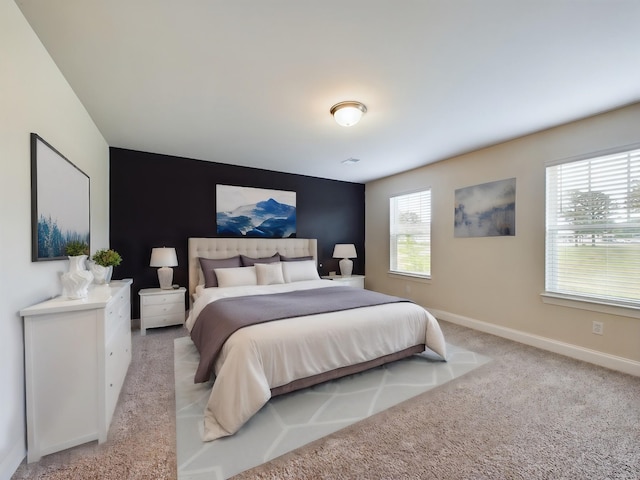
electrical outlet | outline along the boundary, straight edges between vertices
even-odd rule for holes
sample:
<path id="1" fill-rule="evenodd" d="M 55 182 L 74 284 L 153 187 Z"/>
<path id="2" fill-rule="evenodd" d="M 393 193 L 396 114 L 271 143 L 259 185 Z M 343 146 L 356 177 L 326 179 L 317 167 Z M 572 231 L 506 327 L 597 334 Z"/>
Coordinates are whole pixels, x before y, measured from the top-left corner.
<path id="1" fill-rule="evenodd" d="M 604 327 L 603 322 L 593 321 L 592 326 L 592 333 L 595 334 L 599 335 L 603 335 L 604 331 Z"/>

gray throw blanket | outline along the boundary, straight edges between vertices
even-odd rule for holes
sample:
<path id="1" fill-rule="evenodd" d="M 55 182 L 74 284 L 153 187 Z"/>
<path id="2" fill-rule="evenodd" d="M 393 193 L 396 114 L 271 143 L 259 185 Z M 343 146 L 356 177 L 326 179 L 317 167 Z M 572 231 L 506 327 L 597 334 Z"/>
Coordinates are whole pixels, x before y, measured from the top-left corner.
<path id="1" fill-rule="evenodd" d="M 191 337 L 200 353 L 200 362 L 194 379 L 195 383 L 207 382 L 211 376 L 216 359 L 224 343 L 235 331 L 246 326 L 276 320 L 338 311 L 398 302 L 410 302 L 410 300 L 353 287 L 338 286 L 271 294 L 257 295 L 219 299 L 206 306 L 199 315 L 191 332 Z"/>

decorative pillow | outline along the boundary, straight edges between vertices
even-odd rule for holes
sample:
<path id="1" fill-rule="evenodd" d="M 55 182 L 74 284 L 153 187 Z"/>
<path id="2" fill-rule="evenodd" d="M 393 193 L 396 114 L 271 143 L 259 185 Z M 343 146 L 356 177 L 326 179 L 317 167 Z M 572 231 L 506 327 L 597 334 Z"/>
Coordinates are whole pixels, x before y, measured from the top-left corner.
<path id="1" fill-rule="evenodd" d="M 201 268 L 204 278 L 205 284 L 205 288 L 214 287 L 218 286 L 217 278 L 214 270 L 223 268 L 242 267 L 240 256 L 238 256 L 222 259 L 211 259 L 200 257 L 199 258 Z"/>
<path id="2" fill-rule="evenodd" d="M 281 284 L 285 283 L 284 280 L 282 267 L 280 262 L 276 263 L 256 263 L 255 265 L 257 280 L 257 285 L 264 285 Z"/>
<path id="3" fill-rule="evenodd" d="M 217 277 L 219 287 L 245 286 L 248 285 L 257 285 L 256 267 L 238 267 L 236 268 L 226 268 L 214 269 Z"/>
<path id="4" fill-rule="evenodd" d="M 285 282 L 288 283 L 307 280 L 316 280 L 320 278 L 314 260 L 307 260 L 305 261 L 297 261 L 281 263 Z"/>
<path id="5" fill-rule="evenodd" d="M 280 255 L 277 253 L 270 257 L 256 258 L 252 258 L 244 255 L 240 255 L 243 266 L 247 267 L 252 266 L 258 263 L 266 264 L 271 263 L 280 262 Z"/>
<path id="6" fill-rule="evenodd" d="M 288 257 L 281 255 L 279 259 L 283 262 L 290 262 L 301 261 L 314 260 L 313 256 L 293 257 Z"/>

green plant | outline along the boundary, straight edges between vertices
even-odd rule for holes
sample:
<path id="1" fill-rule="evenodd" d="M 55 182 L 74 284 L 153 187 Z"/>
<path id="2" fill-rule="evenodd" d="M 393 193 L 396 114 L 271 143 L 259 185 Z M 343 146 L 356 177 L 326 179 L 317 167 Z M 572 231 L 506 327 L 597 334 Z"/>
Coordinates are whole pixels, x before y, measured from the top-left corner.
<path id="1" fill-rule="evenodd" d="M 66 255 L 71 256 L 89 255 L 89 247 L 87 243 L 82 241 L 69 241 L 65 246 L 65 251 Z"/>
<path id="2" fill-rule="evenodd" d="M 118 252 L 111 249 L 103 249 L 96 251 L 92 257 L 92 260 L 97 264 L 105 267 L 112 266 L 116 266 L 121 263 L 122 259 Z"/>

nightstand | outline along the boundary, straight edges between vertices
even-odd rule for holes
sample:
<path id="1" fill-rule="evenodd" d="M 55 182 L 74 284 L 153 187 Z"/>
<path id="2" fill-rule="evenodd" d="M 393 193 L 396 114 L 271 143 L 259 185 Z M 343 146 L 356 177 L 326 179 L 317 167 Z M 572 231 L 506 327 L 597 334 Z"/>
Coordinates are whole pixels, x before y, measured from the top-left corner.
<path id="1" fill-rule="evenodd" d="M 364 289 L 364 285 L 365 277 L 364 275 L 353 275 L 346 277 L 339 275 L 335 275 L 333 276 L 322 276 L 323 279 L 331 280 L 337 282 L 342 285 L 346 286 L 350 286 Z"/>
<path id="2" fill-rule="evenodd" d="M 148 328 L 162 327 L 166 326 L 183 324 L 185 320 L 185 294 L 186 290 L 184 286 L 177 289 L 148 288 L 139 290 L 140 302 L 140 327 L 141 335 L 145 335 Z"/>

